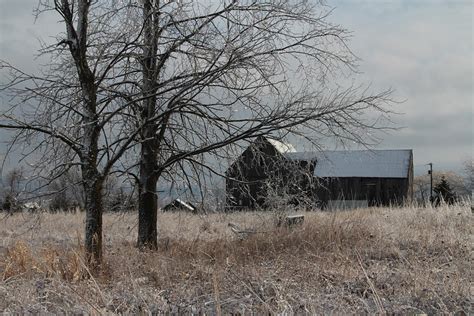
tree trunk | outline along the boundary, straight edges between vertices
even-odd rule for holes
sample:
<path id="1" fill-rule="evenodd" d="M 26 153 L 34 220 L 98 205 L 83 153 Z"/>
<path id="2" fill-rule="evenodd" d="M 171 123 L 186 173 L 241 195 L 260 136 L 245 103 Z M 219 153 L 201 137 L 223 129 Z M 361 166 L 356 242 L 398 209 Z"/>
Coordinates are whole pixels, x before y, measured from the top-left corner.
<path id="1" fill-rule="evenodd" d="M 142 61 L 142 71 L 143 81 L 142 85 L 143 105 L 141 112 L 141 120 L 146 123 L 141 136 L 142 138 L 140 164 L 139 187 L 139 212 L 138 235 L 137 245 L 141 250 L 146 249 L 157 250 L 157 195 L 156 190 L 158 178 L 159 177 L 157 156 L 159 151 L 157 139 L 158 124 L 154 121 L 148 121 L 156 114 L 156 98 L 158 71 L 157 68 L 157 46 L 158 18 L 159 14 L 158 9 L 152 1 L 145 0 L 143 6 L 144 39 Z"/>
<path id="2" fill-rule="evenodd" d="M 83 109 L 83 137 L 81 161 L 82 165 L 82 177 L 84 185 L 86 217 L 85 238 L 86 261 L 90 268 L 94 269 L 101 264 L 102 254 L 102 216 L 103 210 L 102 197 L 103 185 L 104 179 L 97 169 L 98 143 L 100 132 L 97 121 L 96 106 L 96 90 L 92 76 L 89 72 L 85 77 L 89 80 L 82 80 L 84 106 Z"/>
<path id="3" fill-rule="evenodd" d="M 97 111 L 97 88 L 95 74 L 88 65 L 89 57 L 87 51 L 88 27 L 89 11 L 91 2 L 86 0 L 77 0 L 77 11 L 73 10 L 75 5 L 67 0 L 55 1 L 56 10 L 60 12 L 66 22 L 67 40 L 70 52 L 73 57 L 82 92 L 82 103 L 79 110 L 82 116 L 82 131 L 81 140 L 82 144 L 80 156 L 85 199 L 86 218 L 85 237 L 85 249 L 86 261 L 90 268 L 94 268 L 100 265 L 102 257 L 102 215 L 103 211 L 102 194 L 104 178 L 98 170 L 99 139 L 101 128 Z M 74 16 L 78 17 L 76 27 L 74 21 Z"/>
<path id="4" fill-rule="evenodd" d="M 139 202 L 138 209 L 139 207 L 138 238 L 137 244 L 138 248 L 144 250 L 144 249 L 157 250 L 157 196 L 156 192 L 157 182 L 157 177 L 155 176 L 156 158 L 156 154 L 151 146 L 150 142 L 146 142 L 142 144 L 142 158 L 140 164 Z"/>
<path id="5" fill-rule="evenodd" d="M 102 262 L 102 214 L 103 212 L 102 195 L 103 184 L 101 179 L 86 179 L 84 183 L 86 219 L 85 232 L 85 248 L 86 262 L 90 268 L 96 268 Z"/>

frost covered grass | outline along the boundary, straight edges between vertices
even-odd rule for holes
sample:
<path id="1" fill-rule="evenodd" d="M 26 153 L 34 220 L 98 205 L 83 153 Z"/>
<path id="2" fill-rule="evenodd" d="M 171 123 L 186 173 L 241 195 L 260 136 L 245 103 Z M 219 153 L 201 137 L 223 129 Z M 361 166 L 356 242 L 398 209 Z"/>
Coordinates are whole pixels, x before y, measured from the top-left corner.
<path id="1" fill-rule="evenodd" d="M 275 226 L 276 213 L 266 212 L 196 215 L 184 213 L 159 213 L 160 239 L 158 252 L 139 252 L 134 246 L 137 229 L 137 214 L 105 214 L 104 219 L 105 262 L 99 273 L 91 274 L 83 265 L 81 243 L 83 236 L 84 214 L 19 213 L 12 215 L 0 214 L 0 310 L 7 312 L 85 312 L 93 314 L 151 312 L 204 312 L 208 314 L 235 313 L 402 313 L 472 313 L 473 281 L 472 269 L 473 239 L 473 216 L 468 204 L 435 208 L 374 208 L 336 212 L 304 212 L 304 224 L 290 229 Z M 228 222 L 256 232 L 241 239 L 228 228 Z"/>

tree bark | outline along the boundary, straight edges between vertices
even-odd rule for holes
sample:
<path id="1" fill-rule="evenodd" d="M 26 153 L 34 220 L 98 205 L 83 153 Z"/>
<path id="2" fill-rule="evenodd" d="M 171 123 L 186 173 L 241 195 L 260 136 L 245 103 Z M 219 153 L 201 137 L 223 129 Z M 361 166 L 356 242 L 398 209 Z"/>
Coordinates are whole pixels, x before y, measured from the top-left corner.
<path id="1" fill-rule="evenodd" d="M 102 219 L 103 209 L 102 198 L 103 182 L 99 179 L 97 173 L 94 179 L 86 179 L 84 183 L 86 219 L 85 232 L 85 248 L 86 262 L 90 268 L 96 268 L 102 262 Z M 87 170 L 86 173 L 90 173 Z"/>
<path id="2" fill-rule="evenodd" d="M 103 210 L 102 195 L 104 179 L 97 168 L 98 143 L 100 132 L 97 121 L 96 106 L 96 89 L 93 83 L 93 76 L 88 76 L 89 80 L 82 82 L 84 108 L 83 109 L 84 118 L 83 129 L 82 156 L 81 154 L 83 186 L 84 184 L 86 217 L 85 240 L 86 260 L 90 267 L 94 268 L 100 265 L 102 257 L 102 216 Z"/>
<path id="3" fill-rule="evenodd" d="M 81 80 L 83 104 L 83 131 L 81 157 L 82 171 L 82 175 L 85 194 L 86 223 L 85 232 L 85 242 L 86 260 L 91 268 L 95 268 L 101 263 L 102 255 L 102 215 L 103 211 L 102 196 L 102 191 L 104 179 L 98 170 L 97 157 L 98 159 L 98 145 L 100 133 L 97 116 L 97 91 L 93 74 L 89 69 L 87 65 L 78 66 L 78 70 Z"/>
<path id="4" fill-rule="evenodd" d="M 137 245 L 139 249 L 144 249 L 157 250 L 157 197 L 156 188 L 159 175 L 158 170 L 158 162 L 157 158 L 159 150 L 157 140 L 158 123 L 154 121 L 149 121 L 156 113 L 156 98 L 158 71 L 157 68 L 157 43 L 158 21 L 159 14 L 152 1 L 145 0 L 143 10 L 144 36 L 142 59 L 142 69 L 143 83 L 142 87 L 143 103 L 141 114 L 141 119 L 145 126 L 141 134 L 142 138 L 140 163 L 139 178 L 139 211 L 138 236 Z"/>
<path id="5" fill-rule="evenodd" d="M 158 201 L 156 192 L 157 182 L 157 177 L 155 176 L 156 160 L 156 153 L 149 141 L 142 144 L 142 155 L 140 165 L 139 201 L 139 206 L 138 239 L 137 244 L 138 248 L 144 250 L 144 249 L 157 250 L 157 211 Z"/>

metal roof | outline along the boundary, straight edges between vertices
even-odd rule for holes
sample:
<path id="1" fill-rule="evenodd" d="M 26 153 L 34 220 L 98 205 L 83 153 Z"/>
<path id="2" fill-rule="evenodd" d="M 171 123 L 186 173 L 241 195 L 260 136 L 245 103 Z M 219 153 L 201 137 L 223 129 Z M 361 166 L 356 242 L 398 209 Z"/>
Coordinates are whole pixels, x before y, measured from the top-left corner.
<path id="1" fill-rule="evenodd" d="M 312 160 L 316 160 L 318 155 L 319 155 L 323 152 L 287 152 L 289 153 L 284 153 L 284 157 L 285 157 L 291 160 L 302 160 L 307 161 Z"/>
<path id="2" fill-rule="evenodd" d="M 354 151 L 333 151 L 286 153 L 285 157 L 292 160 L 317 160 L 314 172 L 314 176 L 319 177 L 352 177 L 385 178 L 406 178 L 408 175 L 408 171 L 410 164 L 411 150 L 356 150 Z"/>

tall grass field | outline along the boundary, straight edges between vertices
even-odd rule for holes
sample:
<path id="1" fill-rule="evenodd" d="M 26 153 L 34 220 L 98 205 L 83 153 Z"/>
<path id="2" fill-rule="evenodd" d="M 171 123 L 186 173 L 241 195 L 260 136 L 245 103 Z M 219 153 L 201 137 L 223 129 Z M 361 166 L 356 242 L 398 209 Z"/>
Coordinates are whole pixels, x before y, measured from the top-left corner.
<path id="1" fill-rule="evenodd" d="M 91 273 L 84 265 L 81 246 L 83 238 L 84 213 L 67 214 L 33 213 L 0 214 L 0 311 L 8 313 L 88 313 L 94 315 L 121 313 L 236 314 L 336 314 L 360 313 L 433 314 L 446 313 L 473 314 L 473 218 L 470 205 L 460 205 L 435 208 L 374 208 L 335 212 L 299 212 L 305 216 L 304 224 L 288 228 L 275 225 L 279 212 L 263 212 L 195 215 L 180 212 L 159 214 L 159 250 L 155 252 L 140 252 L 134 247 L 137 230 L 137 213 L 104 214 L 104 263 L 99 273 Z M 230 229 L 229 222 L 249 233 L 237 234 Z"/>

